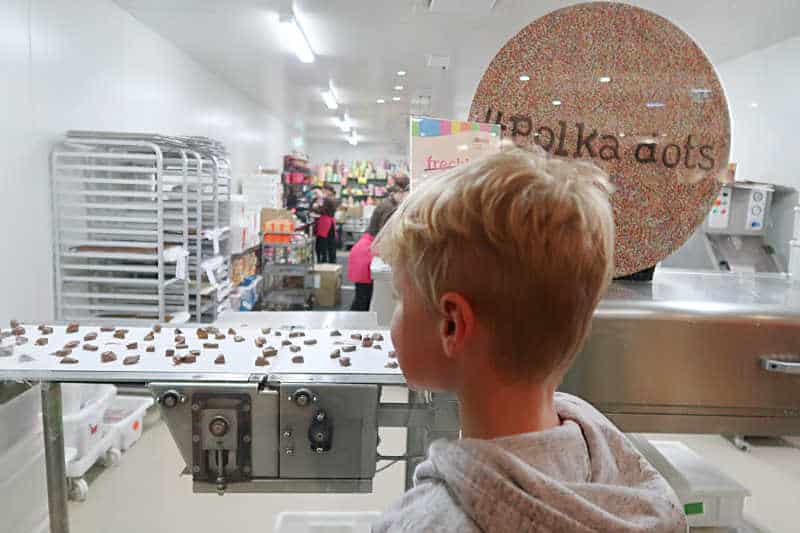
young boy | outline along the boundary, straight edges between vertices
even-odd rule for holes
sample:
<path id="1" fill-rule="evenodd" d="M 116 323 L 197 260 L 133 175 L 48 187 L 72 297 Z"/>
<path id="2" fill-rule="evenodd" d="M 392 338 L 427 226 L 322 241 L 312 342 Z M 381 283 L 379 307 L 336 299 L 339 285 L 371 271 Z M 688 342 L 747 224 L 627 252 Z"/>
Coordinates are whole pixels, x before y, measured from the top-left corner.
<path id="1" fill-rule="evenodd" d="M 378 532 L 511 532 L 534 531 L 585 532 L 686 532 L 687 524 L 675 493 L 614 425 L 585 401 L 555 391 L 587 335 L 594 310 L 613 274 L 614 228 L 607 177 L 590 163 L 551 159 L 516 151 L 496 155 L 419 183 L 376 238 L 376 251 L 391 265 L 399 301 L 392 323 L 392 340 L 409 387 L 453 391 L 459 398 L 462 439 L 432 443 L 427 459 L 415 470 L 415 485 L 372 529 Z"/>

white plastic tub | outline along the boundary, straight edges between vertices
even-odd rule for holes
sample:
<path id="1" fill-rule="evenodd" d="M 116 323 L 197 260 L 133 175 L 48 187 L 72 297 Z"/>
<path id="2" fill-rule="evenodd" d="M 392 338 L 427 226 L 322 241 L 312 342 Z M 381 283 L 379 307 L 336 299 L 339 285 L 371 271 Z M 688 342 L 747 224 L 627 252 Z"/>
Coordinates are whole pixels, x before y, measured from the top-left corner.
<path id="1" fill-rule="evenodd" d="M 7 402 L 0 405 L 0 454 L 14 446 L 21 441 L 27 439 L 31 434 L 41 431 L 41 398 L 40 387 L 37 385 L 13 398 Z"/>
<path id="2" fill-rule="evenodd" d="M 152 397 L 126 396 L 117 396 L 105 413 L 104 420 L 106 426 L 113 429 L 115 436 L 114 446 L 122 451 L 126 451 L 138 441 L 142 434 L 143 428 L 143 419 L 148 408 L 154 404 Z"/>
<path id="3" fill-rule="evenodd" d="M 372 524 L 380 517 L 381 513 L 376 511 L 366 511 L 364 512 L 281 512 L 276 519 L 274 533 L 370 533 Z"/>
<path id="4" fill-rule="evenodd" d="M 104 414 L 116 395 L 116 387 L 112 385 L 80 385 L 87 388 L 81 390 L 80 410 L 72 411 L 68 414 L 64 410 L 63 421 L 65 447 L 74 448 L 77 453 L 76 458 L 79 459 L 86 455 L 103 436 L 104 431 L 102 427 Z"/>
<path id="5" fill-rule="evenodd" d="M 40 430 L 30 433 L 11 448 L 0 450 L 0 522 L 0 531 L 21 532 L 35 531 L 48 514 L 43 435 Z"/>

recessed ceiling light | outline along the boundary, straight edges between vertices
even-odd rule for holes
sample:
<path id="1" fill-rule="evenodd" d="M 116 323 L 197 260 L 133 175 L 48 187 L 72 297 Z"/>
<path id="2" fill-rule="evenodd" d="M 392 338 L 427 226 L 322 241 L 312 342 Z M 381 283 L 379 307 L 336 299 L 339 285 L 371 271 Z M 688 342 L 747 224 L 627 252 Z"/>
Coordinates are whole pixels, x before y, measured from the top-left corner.
<path id="1" fill-rule="evenodd" d="M 601 83 L 608 83 L 611 81 L 611 77 L 607 76 L 603 76 L 598 78 L 598 82 Z"/>
<path id="2" fill-rule="evenodd" d="M 758 102 L 751 102 L 750 107 L 753 108 L 758 108 L 759 106 Z"/>
<path id="3" fill-rule="evenodd" d="M 519 76 L 519 80 L 525 82 L 529 81 L 530 80 L 530 76 L 526 74 L 524 74 Z"/>
<path id="4" fill-rule="evenodd" d="M 393 97 L 392 100 L 396 102 L 401 100 L 401 97 L 397 96 Z"/>
<path id="5" fill-rule="evenodd" d="M 408 73 L 404 70 L 399 70 L 398 72 L 397 70 L 397 75 L 401 77 L 405 76 Z"/>
<path id="6" fill-rule="evenodd" d="M 395 91 L 402 91 L 404 88 L 404 86 L 402 85 L 395 85 L 394 88 Z"/>
<path id="7" fill-rule="evenodd" d="M 314 63 L 315 55 L 303 30 L 298 23 L 293 13 L 291 15 L 280 20 L 282 24 L 284 32 L 284 37 L 288 42 L 299 60 L 304 63 Z"/>
<path id="8" fill-rule="evenodd" d="M 560 100 L 556 99 L 557 100 L 553 100 L 552 103 L 553 106 L 559 106 L 563 103 Z"/>
<path id="9" fill-rule="evenodd" d="M 331 91 L 321 91 L 321 95 L 324 102 L 328 109 L 334 110 L 338 108 L 338 103 L 334 95 Z"/>
<path id="10" fill-rule="evenodd" d="M 385 99 L 381 98 L 378 98 L 376 101 L 377 104 L 383 104 L 385 103 Z"/>

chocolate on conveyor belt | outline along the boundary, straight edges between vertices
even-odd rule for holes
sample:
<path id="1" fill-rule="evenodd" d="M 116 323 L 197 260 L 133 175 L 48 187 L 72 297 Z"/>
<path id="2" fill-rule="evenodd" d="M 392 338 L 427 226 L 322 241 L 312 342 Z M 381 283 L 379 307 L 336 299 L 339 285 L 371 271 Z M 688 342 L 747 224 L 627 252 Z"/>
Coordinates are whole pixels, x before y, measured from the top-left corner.
<path id="1" fill-rule="evenodd" d="M 12 329 L 12 334 L 15 336 L 22 336 L 26 334 L 26 331 L 24 327 L 19 326 Z"/>
<path id="2" fill-rule="evenodd" d="M 292 345 L 292 342 L 290 340 L 286 339 L 285 339 L 281 341 L 281 345 L 284 346 L 288 346 Z"/>
<path id="3" fill-rule="evenodd" d="M 39 329 L 42 335 L 49 335 L 53 333 L 53 328 L 48 326 L 40 326 Z"/>
<path id="4" fill-rule="evenodd" d="M 148 342 L 150 342 L 154 340 L 154 333 L 155 332 L 151 331 L 144 336 L 143 341 Z"/>
<path id="5" fill-rule="evenodd" d="M 131 342 L 126 345 L 126 348 L 129 350 L 133 350 L 138 348 L 138 342 Z"/>
<path id="6" fill-rule="evenodd" d="M 221 354 L 217 356 L 214 361 L 214 364 L 219 365 L 225 364 L 226 360 L 225 361 L 225 356 L 222 354 Z"/>
<path id="7" fill-rule="evenodd" d="M 175 354 L 175 350 L 173 349 L 166 349 L 165 354 L 166 357 L 173 357 Z"/>
<path id="8" fill-rule="evenodd" d="M 131 356 L 126 356 L 123 360 L 123 365 L 130 366 L 128 365 L 133 365 L 138 363 L 140 359 L 140 355 L 129 355 Z"/>
<path id="9" fill-rule="evenodd" d="M 88 333 L 84 336 L 83 340 L 87 342 L 96 340 L 98 338 L 98 334 L 95 332 L 91 332 L 89 333 Z"/>
<path id="10" fill-rule="evenodd" d="M 74 341 L 70 341 L 64 345 L 64 349 L 69 349 L 71 350 L 76 348 L 80 345 L 80 341 L 76 340 L 72 340 Z"/>
<path id="11" fill-rule="evenodd" d="M 362 335 L 357 333 L 353 333 L 355 334 L 351 334 L 351 339 L 354 340 L 360 340 L 362 339 Z"/>
<path id="12" fill-rule="evenodd" d="M 392 350 L 388 352 L 388 357 L 391 358 L 396 358 L 396 352 Z"/>
<path id="13" fill-rule="evenodd" d="M 289 347 L 289 348 L 291 352 L 296 353 L 300 351 L 301 349 L 301 347 L 297 345 L 293 345 Z"/>
<path id="14" fill-rule="evenodd" d="M 215 339 L 218 340 L 224 340 L 226 339 L 226 335 L 222 333 L 218 333 L 215 335 Z"/>
<path id="15" fill-rule="evenodd" d="M 349 357 L 342 357 L 338 359 L 340 366 L 344 367 L 348 367 L 351 366 L 351 361 Z"/>
<path id="16" fill-rule="evenodd" d="M 341 347 L 341 351 L 346 353 L 353 352 L 356 350 L 356 346 L 352 345 L 344 345 Z"/>
<path id="17" fill-rule="evenodd" d="M 374 343 L 373 348 L 377 350 L 382 350 L 382 346 L 379 344 L 375 344 Z"/>
<path id="18" fill-rule="evenodd" d="M 266 339 L 263 337 L 257 337 L 254 342 L 255 342 L 256 347 L 261 348 L 266 344 Z"/>
<path id="19" fill-rule="evenodd" d="M 292 362 L 296 364 L 300 364 L 304 363 L 304 357 L 301 355 L 297 355 L 292 358 Z"/>
<path id="20" fill-rule="evenodd" d="M 76 359 L 68 356 L 69 357 L 65 357 L 60 360 L 60 364 L 76 364 L 80 361 Z"/>
<path id="21" fill-rule="evenodd" d="M 228 331 L 228 335 L 232 335 L 235 336 L 237 335 L 236 331 L 232 328 L 229 328 Z"/>
<path id="22" fill-rule="evenodd" d="M 66 328 L 66 333 L 69 334 L 75 333 L 79 331 L 80 327 L 78 323 L 70 323 Z"/>
<path id="23" fill-rule="evenodd" d="M 373 342 L 374 341 L 370 338 L 368 337 L 364 337 L 362 343 L 362 347 L 363 347 L 367 348 L 372 346 Z"/>
<path id="24" fill-rule="evenodd" d="M 18 359 L 20 363 L 27 363 L 32 362 L 36 360 L 35 358 L 27 354 L 21 354 Z"/>
<path id="25" fill-rule="evenodd" d="M 270 334 L 271 330 L 271 328 L 261 328 L 261 332 L 263 335 L 267 335 Z"/>
<path id="26" fill-rule="evenodd" d="M 219 348 L 219 344 L 218 343 L 214 343 L 208 342 L 209 343 L 204 343 L 203 346 L 204 349 L 217 349 Z"/>
<path id="27" fill-rule="evenodd" d="M 330 357 L 331 359 L 335 359 L 340 357 L 341 353 L 340 349 L 335 349 L 330 353 Z"/>
<path id="28" fill-rule="evenodd" d="M 28 343 L 28 338 L 23 336 L 17 336 L 15 341 L 17 346 L 20 346 Z"/>
<path id="29" fill-rule="evenodd" d="M 127 333 L 126 330 L 124 330 L 120 329 L 115 331 L 113 337 L 119 339 L 125 339 L 126 333 Z"/>
<path id="30" fill-rule="evenodd" d="M 113 326 L 104 326 L 100 328 L 101 333 L 102 332 L 114 332 L 116 328 Z"/>
<path id="31" fill-rule="evenodd" d="M 255 363 L 256 366 L 269 366 L 269 361 L 265 358 L 262 356 L 260 356 L 256 358 Z"/>
<path id="32" fill-rule="evenodd" d="M 162 330 L 162 326 L 159 324 L 155 324 L 153 327 L 153 331 L 156 333 L 160 333 Z"/>
<path id="33" fill-rule="evenodd" d="M 86 343 L 88 344 L 84 344 L 82 348 L 83 348 L 84 351 L 89 351 L 93 352 L 98 350 L 98 348 L 96 345 L 90 344 Z"/>
<path id="34" fill-rule="evenodd" d="M 277 330 L 276 330 L 274 334 L 276 336 L 282 336 L 282 335 L 281 331 Z"/>
<path id="35" fill-rule="evenodd" d="M 48 344 L 48 339 L 44 337 L 43 337 L 36 339 L 35 344 L 38 346 L 44 346 Z"/>
<path id="36" fill-rule="evenodd" d="M 262 353 L 263 357 L 270 357 L 277 356 L 278 354 L 278 350 L 273 347 L 268 347 L 264 349 Z"/>
<path id="37" fill-rule="evenodd" d="M 235 335 L 234 340 L 234 341 L 238 343 L 246 341 L 244 337 L 239 335 Z"/>
<path id="38" fill-rule="evenodd" d="M 384 368 L 395 369 L 399 366 L 396 360 L 390 360 L 392 361 L 388 361 Z"/>
<path id="39" fill-rule="evenodd" d="M 146 352 L 151 353 L 155 352 L 155 345 L 148 345 L 146 348 Z"/>
<path id="40" fill-rule="evenodd" d="M 175 328 L 174 330 L 174 334 L 177 335 L 182 335 L 182 330 L 178 328 Z"/>
<path id="41" fill-rule="evenodd" d="M 198 357 L 201 355 L 201 351 L 199 350 L 190 350 L 190 355 L 192 355 L 196 357 Z"/>
<path id="42" fill-rule="evenodd" d="M 174 338 L 175 345 L 176 344 L 182 344 L 186 343 L 186 340 L 184 336 L 178 335 Z"/>
<path id="43" fill-rule="evenodd" d="M 372 334 L 372 339 L 375 341 L 383 341 L 384 339 L 383 335 L 377 332 Z"/>
<path id="44" fill-rule="evenodd" d="M 12 319 L 9 324 L 12 329 L 19 327 L 20 327 L 21 323 L 18 320 Z"/>
<path id="45" fill-rule="evenodd" d="M 340 336 L 342 335 L 340 331 L 338 330 L 333 330 L 330 332 L 330 336 Z"/>
<path id="46" fill-rule="evenodd" d="M 202 328 L 198 328 L 196 331 L 197 338 L 203 340 L 208 339 L 208 332 L 206 331 Z"/>
<path id="47" fill-rule="evenodd" d="M 306 334 L 302 331 L 293 331 L 289 333 L 289 338 L 304 337 L 305 335 Z"/>
<path id="48" fill-rule="evenodd" d="M 72 354 L 72 350 L 68 349 L 62 349 L 52 353 L 51 355 L 58 357 L 64 357 L 68 356 Z"/>
<path id="49" fill-rule="evenodd" d="M 178 349 L 187 349 L 188 347 L 188 345 L 184 343 L 180 344 L 176 344 L 175 348 Z"/>
<path id="50" fill-rule="evenodd" d="M 305 339 L 304 342 L 305 345 L 314 345 L 318 342 L 317 341 L 316 339 L 308 338 L 310 339 Z"/>
<path id="51" fill-rule="evenodd" d="M 117 358 L 116 354 L 112 351 L 106 351 L 101 354 L 101 362 L 103 363 L 107 363 L 112 362 L 117 360 Z"/>

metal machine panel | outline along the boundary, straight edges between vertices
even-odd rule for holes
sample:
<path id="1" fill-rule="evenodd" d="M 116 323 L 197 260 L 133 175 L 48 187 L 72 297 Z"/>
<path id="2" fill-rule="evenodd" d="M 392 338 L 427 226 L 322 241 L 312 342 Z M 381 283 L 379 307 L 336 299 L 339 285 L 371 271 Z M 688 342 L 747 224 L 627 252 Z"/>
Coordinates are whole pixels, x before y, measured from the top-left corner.
<path id="1" fill-rule="evenodd" d="M 377 430 L 376 415 L 380 391 L 376 385 L 357 385 L 316 383 L 307 386 L 302 384 L 286 384 L 280 386 L 280 478 L 291 478 L 371 479 L 375 471 L 377 440 Z"/>

